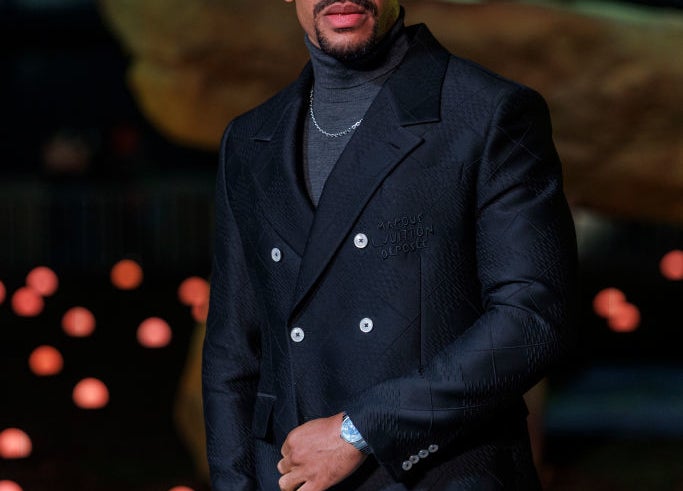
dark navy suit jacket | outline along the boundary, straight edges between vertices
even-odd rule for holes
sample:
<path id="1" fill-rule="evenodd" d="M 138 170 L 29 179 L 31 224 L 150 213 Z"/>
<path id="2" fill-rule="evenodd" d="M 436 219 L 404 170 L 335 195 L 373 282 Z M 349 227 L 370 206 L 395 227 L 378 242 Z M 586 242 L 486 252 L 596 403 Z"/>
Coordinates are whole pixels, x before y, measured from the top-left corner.
<path id="1" fill-rule="evenodd" d="M 230 125 L 222 142 L 216 201 L 216 238 L 209 320 L 204 347 L 203 383 L 209 461 L 215 491 L 277 490 L 279 449 L 289 431 L 306 421 L 347 411 L 373 451 L 359 471 L 334 489 L 393 490 L 534 489 L 538 484 L 530 456 L 522 394 L 541 378 L 570 347 L 576 244 L 570 214 L 562 191 L 560 163 L 553 145 L 547 107 L 539 94 L 447 53 L 423 25 L 407 28 L 412 47 L 396 72 L 387 80 L 330 175 L 316 210 L 310 203 L 301 173 L 300 134 L 313 75 L 308 65 L 296 82 Z"/>

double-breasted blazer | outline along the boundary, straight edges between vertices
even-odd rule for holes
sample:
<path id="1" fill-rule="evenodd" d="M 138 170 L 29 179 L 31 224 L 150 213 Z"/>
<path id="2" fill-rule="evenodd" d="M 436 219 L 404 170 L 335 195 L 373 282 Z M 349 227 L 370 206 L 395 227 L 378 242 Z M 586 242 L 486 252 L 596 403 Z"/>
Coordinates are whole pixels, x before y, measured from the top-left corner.
<path id="1" fill-rule="evenodd" d="M 561 168 L 552 140 L 548 110 L 542 98 L 535 92 L 446 52 L 423 25 L 406 28 L 411 45 L 404 60 L 383 86 L 329 176 L 317 208 L 312 207 L 302 176 L 301 135 L 313 73 L 309 64 L 294 83 L 229 125 L 222 141 L 216 193 L 216 230 L 210 308 L 203 355 L 203 386 L 209 462 L 215 491 L 277 490 L 279 450 L 289 431 L 306 421 L 346 411 L 373 451 L 362 467 L 334 489 L 391 490 L 532 489 L 538 485 L 530 456 L 522 394 L 540 379 L 571 345 L 575 254 L 574 228 L 562 190 Z"/>

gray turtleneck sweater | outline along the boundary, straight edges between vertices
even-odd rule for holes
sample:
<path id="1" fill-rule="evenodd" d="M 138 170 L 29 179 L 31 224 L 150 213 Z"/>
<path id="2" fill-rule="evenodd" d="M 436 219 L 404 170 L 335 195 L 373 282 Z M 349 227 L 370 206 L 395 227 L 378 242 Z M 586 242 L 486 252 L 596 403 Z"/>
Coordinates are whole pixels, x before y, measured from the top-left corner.
<path id="1" fill-rule="evenodd" d="M 332 134 L 343 132 L 363 117 L 386 80 L 398 66 L 408 50 L 408 42 L 404 30 L 402 14 L 396 23 L 370 54 L 352 64 L 345 64 L 321 51 L 305 37 L 305 41 L 310 54 L 314 75 L 313 98 L 312 110 L 316 120 L 321 129 Z M 313 204 L 317 207 L 325 183 L 340 155 L 356 130 L 350 131 L 342 136 L 333 137 L 323 134 L 313 123 L 310 106 L 303 128 L 303 167 L 305 180 L 308 192 Z"/>

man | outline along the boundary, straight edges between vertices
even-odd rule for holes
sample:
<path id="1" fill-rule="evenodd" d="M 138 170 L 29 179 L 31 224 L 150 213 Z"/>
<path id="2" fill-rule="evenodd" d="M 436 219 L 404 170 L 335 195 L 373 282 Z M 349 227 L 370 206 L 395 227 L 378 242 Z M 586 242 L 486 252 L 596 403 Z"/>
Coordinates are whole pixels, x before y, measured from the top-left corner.
<path id="1" fill-rule="evenodd" d="M 546 105 L 538 94 L 446 52 L 423 25 L 405 28 L 398 0 L 293 0 L 312 59 L 297 81 L 262 105 L 232 122 L 222 141 L 216 200 L 216 242 L 210 312 L 204 348 L 203 384 L 209 460 L 214 490 L 437 490 L 536 489 L 539 485 L 530 455 L 522 396 L 566 351 L 572 336 L 567 318 L 571 308 L 575 257 L 573 227 L 561 187 L 561 169 L 553 144 Z"/>

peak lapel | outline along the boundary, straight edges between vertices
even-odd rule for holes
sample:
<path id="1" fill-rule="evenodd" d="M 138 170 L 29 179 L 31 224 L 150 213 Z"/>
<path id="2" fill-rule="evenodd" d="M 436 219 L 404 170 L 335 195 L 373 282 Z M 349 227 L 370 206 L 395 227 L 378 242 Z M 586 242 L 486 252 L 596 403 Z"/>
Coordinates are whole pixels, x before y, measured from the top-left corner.
<path id="1" fill-rule="evenodd" d="M 439 121 L 441 87 L 449 55 L 436 41 L 426 29 L 418 27 L 414 34 L 414 42 L 400 68 L 388 80 L 369 109 L 361 125 L 352 137 L 326 182 L 311 228 L 300 269 L 291 313 L 295 315 L 299 307 L 349 233 L 354 223 L 374 193 L 394 167 L 398 164 L 422 142 L 420 125 Z"/>
<path id="2" fill-rule="evenodd" d="M 257 145 L 263 147 L 255 159 L 254 172 L 260 204 L 266 219 L 287 244 L 302 257 L 313 218 L 314 211 L 296 167 L 300 157 L 298 148 L 300 121 L 306 88 L 310 85 L 311 71 L 308 66 L 294 85 L 289 88 L 294 93 L 288 97 L 281 111 L 274 112 L 271 118 L 259 130 L 254 138 Z"/>

